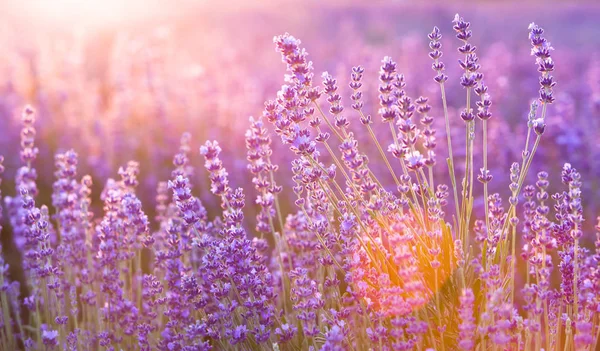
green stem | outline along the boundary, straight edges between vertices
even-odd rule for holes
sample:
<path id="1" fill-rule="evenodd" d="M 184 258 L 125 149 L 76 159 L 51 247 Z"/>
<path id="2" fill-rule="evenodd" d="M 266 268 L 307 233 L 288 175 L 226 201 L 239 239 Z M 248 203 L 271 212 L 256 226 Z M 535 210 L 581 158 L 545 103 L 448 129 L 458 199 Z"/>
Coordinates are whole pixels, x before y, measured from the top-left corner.
<path id="1" fill-rule="evenodd" d="M 488 174 L 487 173 L 488 167 L 487 168 L 488 163 L 487 138 L 487 120 L 483 120 L 483 163 L 484 173 Z M 486 227 L 489 231 L 489 214 L 488 191 L 488 182 L 486 181 L 483 183 L 484 187 L 484 199 Z"/>
<path id="2" fill-rule="evenodd" d="M 400 183 L 396 176 L 394 171 L 390 163 L 381 146 L 372 129 L 370 125 L 366 126 L 372 139 L 376 146 L 382 158 L 394 180 L 396 184 L 396 186 L 400 186 Z M 362 113 L 361 111 L 361 116 L 363 116 Z"/>
<path id="3" fill-rule="evenodd" d="M 462 232 L 461 230 L 463 241 L 466 242 L 467 240 L 468 226 L 467 219 L 467 202 L 471 195 L 468 191 L 469 187 L 469 183 L 471 167 L 472 157 L 472 151 L 470 147 L 472 145 L 470 135 L 471 129 L 470 127 L 472 122 L 467 122 L 465 129 L 466 134 L 465 137 L 465 172 L 462 184 L 463 188 L 462 194 L 462 209 L 461 214 L 459 218 L 462 223 Z M 471 95 L 471 88 L 467 88 L 466 97 L 466 114 L 470 113 Z"/>
<path id="4" fill-rule="evenodd" d="M 451 138 L 451 133 L 449 116 L 446 96 L 444 83 L 442 82 L 440 85 L 441 94 L 444 113 L 445 125 L 447 138 L 448 150 L 448 161 L 447 161 L 452 184 L 453 186 L 453 191 L 455 206 L 456 214 L 456 218 L 460 217 L 459 206 L 458 193 L 456 181 L 453 152 Z M 456 229 L 460 232 L 460 221 L 457 222 L 459 228 Z M 465 244 L 466 248 L 466 243 L 462 243 Z"/>

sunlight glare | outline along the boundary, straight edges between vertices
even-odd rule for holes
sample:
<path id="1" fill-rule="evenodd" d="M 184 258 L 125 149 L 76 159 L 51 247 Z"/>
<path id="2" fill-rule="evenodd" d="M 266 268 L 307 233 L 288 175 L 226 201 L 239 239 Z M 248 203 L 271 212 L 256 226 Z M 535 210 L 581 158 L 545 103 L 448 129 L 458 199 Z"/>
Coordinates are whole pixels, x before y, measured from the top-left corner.
<path id="1" fill-rule="evenodd" d="M 24 14 L 37 21 L 51 24 L 58 27 L 63 26 L 77 25 L 87 27 L 110 27 L 128 22 L 134 20 L 141 20 L 159 12 L 163 13 L 173 7 L 168 5 L 167 1 L 151 0 L 40 0 L 23 1 L 12 0 L 9 3 L 9 8 L 17 13 Z"/>

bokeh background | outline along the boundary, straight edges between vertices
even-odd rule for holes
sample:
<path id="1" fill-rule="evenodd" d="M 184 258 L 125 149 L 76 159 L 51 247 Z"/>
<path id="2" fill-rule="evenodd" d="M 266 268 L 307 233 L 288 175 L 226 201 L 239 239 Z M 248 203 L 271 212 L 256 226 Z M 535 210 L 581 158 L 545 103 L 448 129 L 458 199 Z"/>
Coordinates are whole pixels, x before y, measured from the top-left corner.
<path id="1" fill-rule="evenodd" d="M 288 32 L 301 39 L 312 58 L 316 72 L 329 71 L 346 90 L 352 66 L 361 64 L 366 68 L 365 109 L 375 116 L 377 109 L 377 70 L 384 55 L 392 56 L 407 79 L 407 91 L 412 97 L 428 96 L 437 116 L 439 145 L 438 176 L 446 183 L 444 138 L 440 99 L 428 56 L 427 35 L 436 24 L 443 32 L 444 58 L 448 69 L 450 110 L 459 158 L 464 127 L 456 111 L 464 106 L 464 92 L 459 83 L 458 53 L 451 22 L 456 12 L 472 23 L 473 38 L 494 104 L 490 123 L 492 190 L 507 193 L 509 164 L 519 161 L 525 138 L 528 103 L 537 96 L 538 74 L 530 50 L 527 27 L 531 21 L 541 25 L 555 48 L 557 102 L 549 109 L 547 130 L 530 174 L 532 182 L 537 171 L 549 170 L 552 190 L 560 187 L 559 171 L 564 162 L 571 162 L 583 175 L 586 230 L 593 234 L 593 220 L 600 211 L 599 183 L 600 167 L 600 22 L 600 6 L 597 1 L 472 1 L 466 2 L 384 1 L 243 1 L 3 0 L 0 5 L 0 153 L 6 157 L 2 194 L 15 195 L 14 176 L 19 164 L 20 111 L 25 104 L 32 104 L 38 112 L 36 143 L 41 151 L 36 163 L 40 203 L 50 203 L 55 153 L 73 148 L 80 155 L 79 174 L 93 175 L 95 212 L 101 212 L 99 195 L 107 178 L 117 177 L 117 169 L 131 159 L 141 162 L 141 196 L 148 214 L 153 215 L 156 184 L 169 178 L 181 134 L 185 131 L 191 132 L 194 150 L 207 139 L 220 140 L 232 183 L 252 192 L 250 173 L 246 169 L 244 138 L 249 116 L 260 116 L 264 101 L 274 97 L 282 83 L 285 68 L 273 46 L 272 36 Z M 195 190 L 213 216 L 218 212 L 217 198 L 211 196 L 199 153 L 193 152 L 191 161 L 198 170 L 193 181 Z M 290 153 L 275 141 L 275 162 L 280 163 L 279 184 L 288 185 Z M 12 243 L 9 225 L 5 222 L 1 242 L 10 256 Z M 385 146 L 390 139 L 386 125 L 377 135 Z M 368 144 L 368 137 L 359 133 L 359 141 Z M 245 218 L 253 218 L 251 207 Z"/>

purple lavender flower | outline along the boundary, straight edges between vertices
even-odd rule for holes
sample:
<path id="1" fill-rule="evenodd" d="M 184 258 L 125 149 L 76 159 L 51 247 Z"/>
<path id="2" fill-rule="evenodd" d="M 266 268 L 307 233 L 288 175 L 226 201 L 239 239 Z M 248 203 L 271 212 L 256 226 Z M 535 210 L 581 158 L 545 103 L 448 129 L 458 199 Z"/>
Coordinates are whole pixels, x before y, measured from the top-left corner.
<path id="1" fill-rule="evenodd" d="M 380 85 L 379 86 L 379 99 L 380 107 L 379 112 L 384 122 L 390 122 L 395 121 L 398 115 L 397 108 L 395 105 L 397 97 L 392 94 L 394 90 L 394 81 L 396 78 L 396 63 L 391 58 L 386 56 L 382 61 L 382 63 L 379 74 Z"/>
<path id="2" fill-rule="evenodd" d="M 44 330 L 42 333 L 42 338 L 44 345 L 50 349 L 52 349 L 59 344 L 57 339 L 59 334 L 57 330 Z"/>
<path id="3" fill-rule="evenodd" d="M 262 233 L 275 232 L 275 220 L 276 210 L 279 206 L 277 202 L 277 194 L 282 191 L 282 187 L 277 185 L 274 180 L 273 174 L 279 168 L 271 163 L 271 157 L 272 153 L 271 144 L 271 140 L 261 118 L 257 120 L 250 118 L 251 125 L 246 134 L 247 160 L 250 162 L 248 168 L 253 175 L 252 183 L 259 194 L 256 199 L 256 203 L 261 207 L 261 211 L 257 216 L 257 221 L 256 230 Z M 283 223 L 278 224 L 283 228 Z"/>
<path id="4" fill-rule="evenodd" d="M 307 53 L 304 48 L 300 48 L 301 41 L 286 33 L 286 34 L 274 37 L 273 41 L 276 45 L 276 49 L 281 53 L 283 61 L 287 64 L 290 75 L 286 75 L 286 81 L 296 84 L 303 85 L 307 87 L 311 86 L 313 76 L 312 69 L 312 62 L 307 60 Z M 311 90 L 311 94 L 318 95 L 318 90 Z M 314 97 L 309 96 L 310 100 L 314 100 Z"/>
<path id="5" fill-rule="evenodd" d="M 244 196 L 241 189 L 232 190 L 229 186 L 228 174 L 219 157 L 221 150 L 217 142 L 208 141 L 201 147 L 200 152 L 205 158 L 205 166 L 210 173 L 211 183 L 211 189 L 215 195 L 220 196 L 222 202 L 224 226 L 221 230 L 220 238 L 213 242 L 203 261 L 211 273 L 212 286 L 218 287 L 224 284 L 234 284 L 238 295 L 232 302 L 225 299 L 230 293 L 229 288 L 216 296 L 217 303 L 224 314 L 219 318 L 225 327 L 225 334 L 231 344 L 237 344 L 246 341 L 246 337 L 252 335 L 255 342 L 262 343 L 268 341 L 273 320 L 274 307 L 271 300 L 275 297 L 272 285 L 272 276 L 261 263 L 262 259 L 248 239 L 242 225 L 244 201 Z M 240 312 L 245 319 L 236 320 L 236 314 L 231 315 L 231 312 L 236 311 L 239 306 L 244 306 L 247 312 Z M 251 320 L 256 320 L 257 324 L 251 330 L 247 325 L 241 326 Z"/>
<path id="6" fill-rule="evenodd" d="M 553 88 L 556 84 L 551 73 L 554 69 L 554 62 L 551 57 L 550 53 L 553 49 L 550 43 L 542 36 L 544 31 L 543 29 L 532 22 L 529 26 L 530 34 L 529 32 L 529 37 L 532 46 L 531 55 L 535 56 L 538 67 L 538 71 L 541 73 L 540 82 L 540 102 L 544 104 L 550 104 L 554 102 L 553 92 Z"/>
<path id="7" fill-rule="evenodd" d="M 36 184 L 37 172 L 32 164 L 35 160 L 39 152 L 35 144 L 36 131 L 34 127 L 35 119 L 35 111 L 30 106 L 26 106 L 23 110 L 21 117 L 22 126 L 21 133 L 21 161 L 25 164 L 17 170 L 15 182 L 17 193 L 16 198 L 6 198 L 5 200 L 10 211 L 14 213 L 10 218 L 12 227 L 14 228 L 17 248 L 23 252 L 31 249 L 34 242 L 28 241 L 25 235 L 26 225 L 23 220 L 27 215 L 27 210 L 23 208 L 23 200 L 20 195 L 22 188 L 33 200 L 39 191 Z M 26 271 L 30 270 L 26 262 L 23 267 Z"/>
<path id="8" fill-rule="evenodd" d="M 456 37 L 464 44 L 458 48 L 458 52 L 465 55 L 465 60 L 459 60 L 459 65 L 465 72 L 461 78 L 461 85 L 466 88 L 474 88 L 481 79 L 482 77 L 478 71 L 480 67 L 476 53 L 476 47 L 469 43 L 472 33 L 470 30 L 470 23 L 465 21 L 457 13 L 453 21 L 454 25 L 453 28 L 457 34 Z M 470 110 L 464 116 L 462 115 L 463 120 L 468 121 L 473 120 L 470 116 Z"/>
<path id="9" fill-rule="evenodd" d="M 460 299 L 460 311 L 461 323 L 459 327 L 460 332 L 459 337 L 459 347 L 464 350 L 472 350 L 475 344 L 474 340 L 476 329 L 475 319 L 473 315 L 474 302 L 475 298 L 471 289 L 464 289 Z"/>
<path id="10" fill-rule="evenodd" d="M 448 77 L 444 72 L 445 68 L 444 62 L 439 61 L 443 54 L 441 50 L 442 46 L 441 42 L 442 36 L 439 28 L 435 26 L 432 31 L 428 36 L 430 41 L 429 46 L 432 51 L 429 53 L 429 57 L 435 62 L 432 65 L 432 69 L 437 73 L 434 79 L 436 82 L 441 84 L 447 81 Z"/>

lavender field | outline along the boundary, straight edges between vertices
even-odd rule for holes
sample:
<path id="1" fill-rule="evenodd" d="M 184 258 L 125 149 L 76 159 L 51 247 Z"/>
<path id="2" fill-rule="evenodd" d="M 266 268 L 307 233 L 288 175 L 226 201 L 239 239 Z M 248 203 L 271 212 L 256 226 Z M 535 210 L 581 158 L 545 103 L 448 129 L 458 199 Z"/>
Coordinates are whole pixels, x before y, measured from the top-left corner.
<path id="1" fill-rule="evenodd" d="M 483 2 L 413 3 L 406 1 L 266 1 L 257 3 L 205 1 L 6 1 L 0 7 L 0 350 L 438 350 L 600 350 L 600 5 L 593 2 Z"/>

